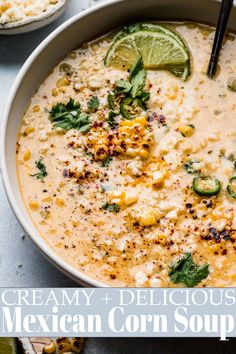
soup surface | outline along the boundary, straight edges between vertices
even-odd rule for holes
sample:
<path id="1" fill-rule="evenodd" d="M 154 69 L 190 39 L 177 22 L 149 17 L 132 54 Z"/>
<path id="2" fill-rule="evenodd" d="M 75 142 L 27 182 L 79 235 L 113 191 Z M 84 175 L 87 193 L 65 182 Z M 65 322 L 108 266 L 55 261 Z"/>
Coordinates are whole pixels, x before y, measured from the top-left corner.
<path id="1" fill-rule="evenodd" d="M 234 34 L 226 35 L 216 77 L 210 80 L 206 74 L 214 33 L 212 28 L 188 24 L 166 24 L 177 31 L 186 42 L 191 54 L 191 74 L 185 82 L 169 71 L 156 69 L 143 69 L 142 62 L 136 72 L 104 65 L 104 60 L 114 36 L 109 34 L 70 53 L 49 75 L 32 98 L 21 125 L 17 145 L 17 162 L 20 186 L 26 206 L 32 219 L 42 236 L 62 258 L 91 277 L 112 286 L 159 287 L 186 286 L 236 286 L 236 196 L 234 175 L 236 167 L 236 88 L 236 43 Z M 141 94 L 132 100 L 128 96 L 140 78 L 146 84 L 139 87 Z"/>

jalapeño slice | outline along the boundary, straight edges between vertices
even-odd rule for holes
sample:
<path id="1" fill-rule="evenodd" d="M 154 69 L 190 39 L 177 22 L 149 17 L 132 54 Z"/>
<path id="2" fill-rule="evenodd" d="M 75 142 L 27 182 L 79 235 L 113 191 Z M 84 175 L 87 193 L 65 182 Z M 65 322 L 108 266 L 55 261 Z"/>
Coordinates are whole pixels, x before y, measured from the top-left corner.
<path id="1" fill-rule="evenodd" d="M 198 195 L 203 196 L 212 196 L 216 195 L 220 192 L 221 188 L 221 182 L 217 179 L 210 176 L 198 176 L 200 177 L 195 177 L 193 180 L 193 189 Z"/>
<path id="2" fill-rule="evenodd" d="M 235 199 L 236 199 L 236 176 L 232 178 L 231 177 L 230 183 L 227 187 L 227 191 L 229 195 Z"/>

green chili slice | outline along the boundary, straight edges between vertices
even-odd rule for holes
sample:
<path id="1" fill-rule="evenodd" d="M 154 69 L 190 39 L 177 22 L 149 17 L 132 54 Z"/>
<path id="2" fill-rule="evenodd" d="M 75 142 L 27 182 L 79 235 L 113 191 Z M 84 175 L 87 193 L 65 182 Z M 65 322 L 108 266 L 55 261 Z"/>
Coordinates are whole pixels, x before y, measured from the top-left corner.
<path id="1" fill-rule="evenodd" d="M 214 178 L 210 176 L 198 176 L 193 179 L 193 189 L 198 195 L 203 196 L 211 196 L 216 195 L 220 192 L 221 188 L 221 182 L 217 179 Z"/>
<path id="2" fill-rule="evenodd" d="M 132 115 L 131 114 L 132 110 L 132 106 L 133 100 L 132 98 L 125 98 L 121 103 L 120 108 L 120 112 L 124 118 L 128 119 L 128 120 L 132 119 Z"/>
<path id="3" fill-rule="evenodd" d="M 125 119 L 131 120 L 141 113 L 141 111 L 145 109 L 141 99 L 139 98 L 135 98 L 135 99 L 131 97 L 127 97 L 122 100 L 120 107 L 120 112 Z"/>
<path id="4" fill-rule="evenodd" d="M 234 178 L 231 178 L 230 183 L 227 187 L 227 191 L 229 195 L 235 199 L 236 199 L 236 177 L 232 177 Z"/>

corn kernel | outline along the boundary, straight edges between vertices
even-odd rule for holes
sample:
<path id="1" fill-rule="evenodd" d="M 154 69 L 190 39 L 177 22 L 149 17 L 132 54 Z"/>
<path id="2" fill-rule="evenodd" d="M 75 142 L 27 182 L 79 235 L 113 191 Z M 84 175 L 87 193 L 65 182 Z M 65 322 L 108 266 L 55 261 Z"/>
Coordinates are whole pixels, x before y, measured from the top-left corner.
<path id="1" fill-rule="evenodd" d="M 146 227 L 155 225 L 157 222 L 157 216 L 155 212 L 153 210 L 149 209 L 150 210 L 145 210 L 144 212 L 139 214 L 138 217 L 138 221 L 140 225 L 141 226 Z"/>
<path id="2" fill-rule="evenodd" d="M 35 105 L 33 108 L 33 112 L 39 112 L 40 110 L 40 105 Z"/>
<path id="3" fill-rule="evenodd" d="M 56 345 L 54 341 L 51 341 L 51 343 L 43 348 L 43 353 L 48 354 L 53 354 L 56 350 Z"/>
<path id="4" fill-rule="evenodd" d="M 70 339 L 66 337 L 59 337 L 61 338 L 57 338 L 56 342 L 59 350 L 58 349 L 59 353 L 60 354 L 68 352 L 71 352 L 71 346 Z"/>
<path id="5" fill-rule="evenodd" d="M 23 135 L 26 136 L 27 136 L 32 133 L 35 132 L 35 128 L 33 127 L 27 127 L 24 131 Z"/>
<path id="6" fill-rule="evenodd" d="M 58 95 L 58 91 L 55 87 L 54 89 L 52 89 L 51 93 L 53 97 L 59 96 Z"/>
<path id="7" fill-rule="evenodd" d="M 62 207 L 66 204 L 65 203 L 64 200 L 60 198 L 56 198 L 55 202 L 57 206 Z"/>
<path id="8" fill-rule="evenodd" d="M 51 196 L 48 196 L 44 198 L 43 197 L 42 202 L 47 203 L 48 203 L 52 200 Z"/>
<path id="9" fill-rule="evenodd" d="M 216 252 L 220 250 L 221 246 L 218 242 L 217 244 L 212 244 L 214 245 L 209 246 L 209 248 L 212 252 Z"/>
<path id="10" fill-rule="evenodd" d="M 125 192 L 119 191 L 113 191 L 110 193 L 110 197 L 111 199 L 120 198 L 124 198 L 125 194 Z"/>
<path id="11" fill-rule="evenodd" d="M 2 15 L 2 13 L 3 13 L 9 9 L 10 7 L 11 9 L 11 4 L 9 3 L 5 3 L 7 4 L 0 5 L 0 15 Z"/>
<path id="12" fill-rule="evenodd" d="M 186 125 L 182 125 L 184 126 L 180 126 L 178 129 L 179 132 L 185 137 L 190 137 L 192 136 L 194 132 L 194 128 L 190 126 Z"/>
<path id="13" fill-rule="evenodd" d="M 126 206 L 129 206 L 137 202 L 138 201 L 138 197 L 137 193 L 133 192 L 126 192 L 124 199 L 124 202 Z"/>
<path id="14" fill-rule="evenodd" d="M 149 151 L 148 151 L 144 149 L 140 149 L 139 152 L 139 156 L 140 156 L 144 159 L 148 158 L 149 154 Z"/>
<path id="15" fill-rule="evenodd" d="M 175 100 L 177 98 L 178 90 L 179 92 L 179 87 L 176 85 L 168 89 L 167 94 L 166 92 L 166 97 L 171 100 Z"/>
<path id="16" fill-rule="evenodd" d="M 27 150 L 24 155 L 23 159 L 25 160 L 23 161 L 29 161 L 31 157 L 31 152 L 28 150 Z"/>
<path id="17" fill-rule="evenodd" d="M 126 152 L 127 156 L 134 157 L 138 156 L 138 150 L 137 149 L 129 148 L 128 148 Z"/>
<path id="18" fill-rule="evenodd" d="M 132 120 L 125 120 L 121 122 L 121 126 L 125 126 L 130 127 L 136 125 L 134 124 L 139 124 L 143 126 L 146 126 L 147 125 L 147 121 L 145 117 L 143 116 L 139 116 L 141 117 L 138 117 Z"/>
<path id="19" fill-rule="evenodd" d="M 65 77 L 58 79 L 56 83 L 56 87 L 58 88 L 62 88 L 66 86 L 69 86 L 70 82 L 66 77 Z"/>
<path id="20" fill-rule="evenodd" d="M 124 203 L 124 200 L 126 193 L 121 191 L 113 191 L 111 192 L 110 192 L 109 196 L 112 202 L 112 203 L 116 204 L 121 205 Z"/>
<path id="21" fill-rule="evenodd" d="M 165 174 L 163 172 L 159 171 L 155 171 L 152 176 L 152 184 L 157 185 L 155 186 L 159 186 L 162 185 L 165 179 Z"/>
<path id="22" fill-rule="evenodd" d="M 36 201 L 31 200 L 30 202 L 29 200 L 29 206 L 31 210 L 36 211 L 39 209 L 39 203 Z"/>

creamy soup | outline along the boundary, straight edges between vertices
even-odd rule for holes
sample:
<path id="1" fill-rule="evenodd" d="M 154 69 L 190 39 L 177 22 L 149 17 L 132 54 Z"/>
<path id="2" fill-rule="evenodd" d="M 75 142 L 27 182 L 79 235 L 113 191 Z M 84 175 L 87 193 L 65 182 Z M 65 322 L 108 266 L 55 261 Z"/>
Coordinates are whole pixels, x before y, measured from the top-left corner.
<path id="1" fill-rule="evenodd" d="M 112 286 L 157 287 L 192 286 L 215 286 L 219 287 L 236 286 L 236 197 L 234 177 L 236 173 L 236 81 L 236 43 L 234 34 L 226 35 L 216 77 L 209 80 L 206 73 L 214 36 L 214 29 L 192 24 L 169 24 L 180 34 L 187 44 L 191 53 L 191 76 L 185 81 L 165 70 L 146 70 L 145 86 L 141 95 L 146 104 L 129 107 L 129 100 L 121 103 L 130 88 L 130 71 L 104 66 L 104 59 L 111 45 L 113 35 L 105 36 L 70 53 L 49 75 L 32 98 L 21 125 L 17 145 L 17 162 L 21 192 L 30 216 L 42 236 L 58 255 L 76 268 L 95 279 Z"/>

